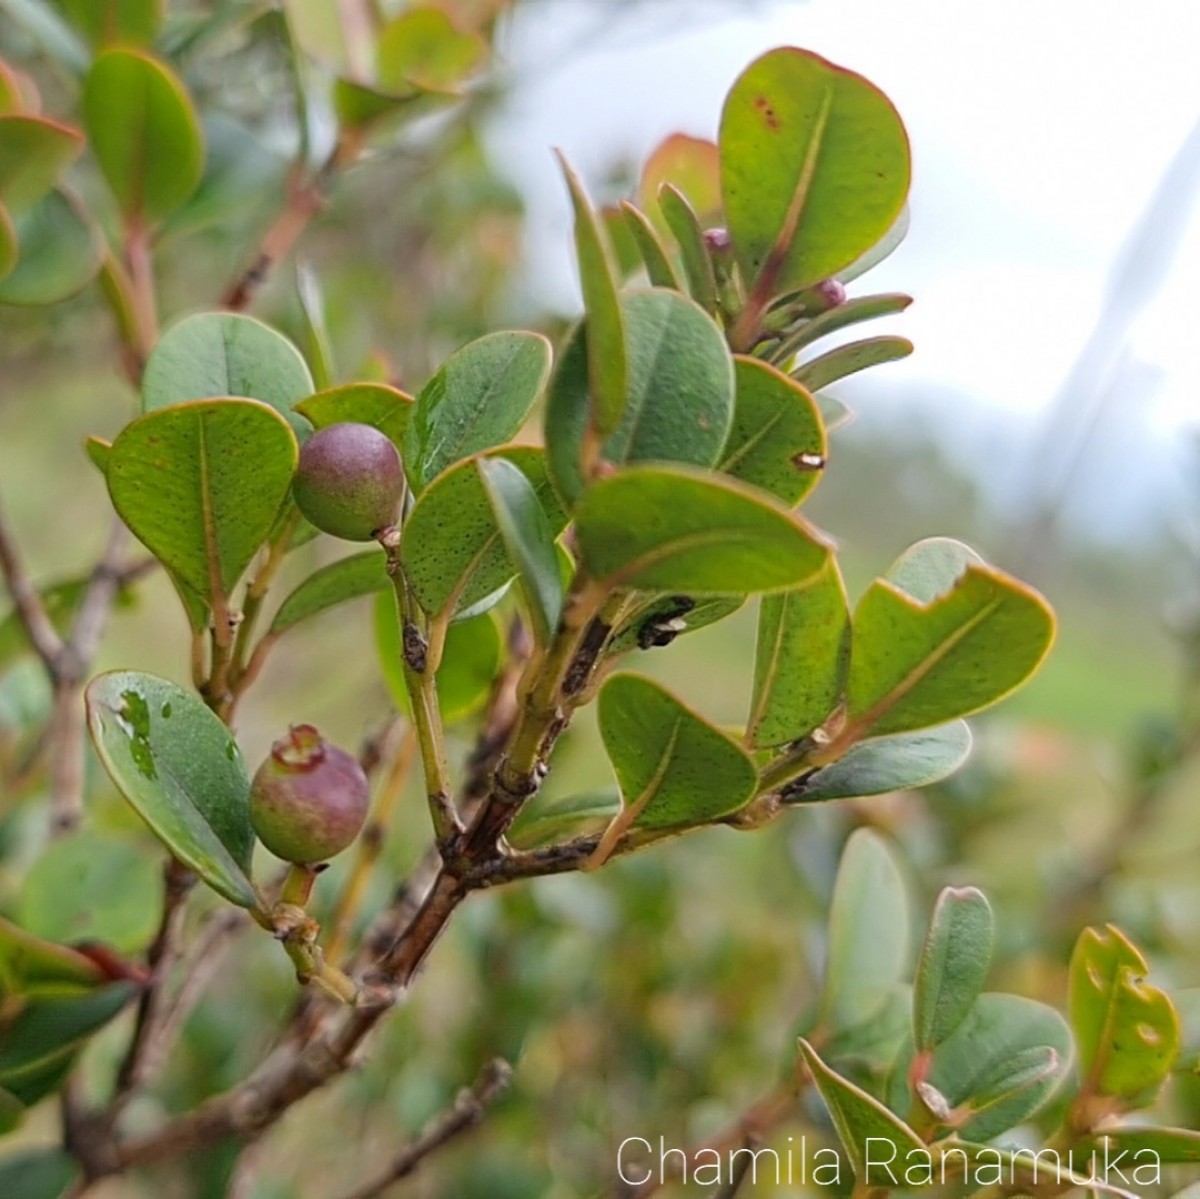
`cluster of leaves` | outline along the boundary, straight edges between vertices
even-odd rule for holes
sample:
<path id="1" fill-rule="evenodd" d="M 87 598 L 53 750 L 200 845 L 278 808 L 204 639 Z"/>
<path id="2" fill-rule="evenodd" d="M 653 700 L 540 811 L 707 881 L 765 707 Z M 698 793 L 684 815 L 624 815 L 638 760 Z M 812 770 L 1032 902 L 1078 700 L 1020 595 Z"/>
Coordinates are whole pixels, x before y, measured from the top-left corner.
<path id="1" fill-rule="evenodd" d="M 864 1187 L 915 1189 L 949 1179 L 1057 1194 L 1082 1186 L 1119 1194 L 1161 1183 L 1163 1166 L 1200 1161 L 1200 1133 L 1156 1125 L 1137 1113 L 1155 1103 L 1168 1079 L 1192 1066 L 1181 1050 L 1180 1016 L 1167 993 L 1145 979 L 1150 966 L 1141 952 L 1114 926 L 1084 929 L 1071 958 L 1065 1020 L 1053 1006 L 1011 994 L 986 991 L 994 943 L 993 910 L 977 888 L 946 888 L 938 898 L 914 967 L 910 961 L 910 915 L 907 883 L 890 847 L 877 834 L 863 830 L 851 836 L 842 860 L 831 906 L 828 957 L 822 995 L 802 1030 L 800 1044 L 804 1075 L 820 1094 L 854 1175 Z M 1034 1146 L 1026 1130 L 1040 1115 L 1045 1142 Z"/>
<path id="2" fill-rule="evenodd" d="M 468 890 L 538 874 L 590 867 L 667 837 L 715 823 L 756 829 L 790 806 L 924 785 L 956 770 L 970 746 L 963 718 L 1005 697 L 1037 668 L 1053 638 L 1053 618 L 1042 597 L 958 543 L 936 538 L 911 548 L 851 606 L 830 541 L 796 511 L 820 478 L 843 410 L 824 390 L 843 376 L 909 352 L 903 339 L 877 336 L 811 354 L 819 339 L 907 307 L 905 295 L 846 297 L 844 288 L 902 236 L 909 175 L 907 135 L 889 100 L 869 82 L 808 52 L 781 48 L 751 64 L 728 94 L 717 144 L 673 137 L 650 159 L 637 202 L 597 212 L 566 163 L 585 313 L 557 352 L 536 332 L 494 332 L 458 348 L 413 396 L 379 381 L 332 382 L 315 300 L 308 357 L 277 330 L 234 311 L 199 312 L 158 333 L 147 263 L 159 232 L 206 188 L 204 137 L 185 83 L 149 46 L 184 48 L 202 31 L 148 3 L 69 6 L 74 28 L 51 14 L 37 27 L 81 74 L 79 131 L 38 115 L 35 92 L 16 71 L 0 75 L 0 255 L 0 301 L 49 304 L 101 277 L 129 349 L 142 409 L 112 440 L 87 445 L 118 515 L 174 583 L 190 630 L 193 689 L 130 670 L 99 676 L 86 692 L 92 741 L 113 782 L 176 861 L 284 941 L 301 975 L 352 999 L 360 982 L 325 966 L 311 926 L 297 942 L 282 927 L 274 887 L 254 878 L 248 778 L 231 721 L 270 653 L 301 624 L 348 601 L 379 592 L 374 635 L 385 675 L 416 733 L 450 911 Z M 1070 1054 L 1061 1038 L 977 994 L 987 955 L 963 965 L 960 939 L 940 928 L 921 968 L 910 1076 L 931 1123 L 910 1115 L 922 1137 L 946 1130 L 986 1139 L 986 1111 L 1024 1114 L 1028 1094 L 1044 1099 Z M 445 103 L 485 56 L 486 42 L 431 5 L 410 8 L 357 45 L 322 5 L 284 5 L 295 48 L 332 66 L 331 107 L 340 133 L 323 171 L 346 164 L 383 120 Z M 20 1046 L 0 1077 L 13 1116 L 63 1082 L 79 1045 L 139 990 L 138 968 L 56 943 L 73 939 L 52 923 L 25 931 L 6 927 L 4 1044 Z M 379 428 L 400 450 L 409 489 L 401 520 L 370 550 L 328 563 L 279 598 L 278 579 L 295 551 L 316 536 L 290 497 L 300 447 L 314 431 L 346 420 Z M 616 669 L 628 658 L 725 618 L 762 594 L 751 706 L 742 729 L 722 729 L 655 681 Z M 472 809 L 448 766 L 444 726 L 476 718 L 506 667 L 504 622 L 525 630 L 520 713 Z M 594 700 L 618 793 L 540 805 L 536 796 L 556 740 L 577 709 Z M 857 979 L 808 1035 L 811 1070 L 842 1121 L 887 1114 L 837 1074 L 827 1044 L 876 1016 L 870 978 Z M 1018 1027 L 1020 1075 L 962 1081 L 950 1047 L 970 1023 Z M 107 185 L 121 254 L 62 180 L 85 141 Z M 80 1030 L 63 1052 L 37 1041 L 46 1020 Z M 978 903 L 949 899 L 938 917 L 976 927 Z M 526 436 L 536 414 L 542 444 Z"/>

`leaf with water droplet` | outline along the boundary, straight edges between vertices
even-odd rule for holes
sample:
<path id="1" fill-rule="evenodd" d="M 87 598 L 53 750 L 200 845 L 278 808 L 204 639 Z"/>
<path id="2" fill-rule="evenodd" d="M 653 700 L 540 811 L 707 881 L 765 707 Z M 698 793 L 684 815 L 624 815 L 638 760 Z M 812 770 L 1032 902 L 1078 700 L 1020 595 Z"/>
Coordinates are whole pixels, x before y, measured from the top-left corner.
<path id="1" fill-rule="evenodd" d="M 258 907 L 258 898 L 249 876 L 254 839 L 249 817 L 249 779 L 243 761 L 227 727 L 194 695 L 163 678 L 135 672 L 115 672 L 95 678 L 86 692 L 89 725 L 99 756 L 119 790 L 172 853 L 214 889 L 234 903 L 247 908 Z"/>

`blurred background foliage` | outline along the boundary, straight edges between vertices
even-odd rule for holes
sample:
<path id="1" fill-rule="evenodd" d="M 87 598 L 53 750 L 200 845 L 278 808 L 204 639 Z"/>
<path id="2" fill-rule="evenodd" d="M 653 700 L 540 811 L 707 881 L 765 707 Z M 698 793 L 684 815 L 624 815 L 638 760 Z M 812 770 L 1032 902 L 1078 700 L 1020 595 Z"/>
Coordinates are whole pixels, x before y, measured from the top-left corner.
<path id="1" fill-rule="evenodd" d="M 515 1085 L 477 1134 L 429 1163 L 410 1193 L 463 1199 L 583 1196 L 614 1180 L 615 1146 L 629 1135 L 686 1146 L 731 1122 L 791 1066 L 795 1031 L 820 978 L 827 903 L 841 847 L 854 827 L 874 825 L 901 847 L 920 914 L 943 884 L 973 883 L 988 891 L 999 914 L 996 985 L 1062 1005 L 1070 944 L 1083 924 L 1115 920 L 1153 959 L 1157 980 L 1173 990 L 1200 987 L 1196 724 L 1196 559 L 1186 533 L 1166 522 L 1118 548 L 1059 531 L 1032 578 L 1057 606 L 1062 633 L 1049 663 L 1019 697 L 975 723 L 977 750 L 960 775 L 925 792 L 797 810 L 756 836 L 715 829 L 589 874 L 545 880 L 471 901 L 440 944 L 412 996 L 387 1022 L 362 1067 L 298 1109 L 239 1166 L 240 1194 L 266 1199 L 330 1196 L 370 1172 L 497 1053 L 516 1065 Z M 451 111 L 423 121 L 347 173 L 301 243 L 301 261 L 323 291 L 336 378 L 378 377 L 414 390 L 452 349 L 488 330 L 527 324 L 559 333 L 568 314 L 530 311 L 522 288 L 523 198 L 488 149 L 486 130 L 504 117 L 504 72 Z M 93 560 L 104 537 L 107 497 L 81 449 L 85 435 L 112 436 L 137 409 L 114 355 L 111 321 L 94 288 L 53 309 L 0 309 L 0 478 L 37 579 L 67 578 Z M 229 0 L 171 8 L 227 14 L 212 43 L 181 59 L 198 102 L 220 115 L 207 134 L 232 174 L 212 179 L 174 220 L 159 274 L 167 317 L 214 304 L 277 209 L 294 148 L 288 64 L 270 6 Z M 1021 532 L 948 452 L 937 423 L 892 400 L 886 373 L 839 393 L 859 418 L 834 436 L 830 467 L 807 512 L 840 541 L 852 593 L 918 537 L 960 536 L 1001 566 L 1022 573 Z M 238 731 L 251 762 L 288 721 L 311 721 L 345 744 L 363 740 L 388 719 L 389 703 L 373 650 L 369 601 L 321 618 L 321 630 L 272 660 Z M 260 1058 L 297 991 L 283 956 L 250 937 L 232 944 L 206 1002 L 195 1011 L 156 1097 L 139 1099 L 131 1122 L 186 1108 L 237 1081 Z M 31 662 L 0 657 L 0 912 L 27 905 L 26 871 L 44 835 L 36 803 L 45 785 L 34 738 L 48 698 Z M 637 658 L 713 719 L 734 721 L 744 710 L 753 661 L 754 605 L 727 622 Z M 186 633 L 165 579 L 141 580 L 117 614 L 97 668 L 130 667 L 187 679 Z M 362 918 L 381 907 L 424 846 L 426 814 L 414 791 L 398 809 Z M 563 740 L 545 798 L 611 782 L 594 730 L 584 718 Z M 48 112 L 59 109 L 65 85 L 4 6 L 0 53 L 35 73 Z M 291 264 L 274 275 L 254 309 L 305 347 L 310 338 Z M 91 827 L 152 847 L 122 802 L 110 797 L 88 812 Z M 236 1153 L 192 1162 L 189 1196 L 224 1195 Z M 1200 1122 L 1200 1085 L 1180 1081 L 1167 1099 L 1177 1124 Z M 113 1068 L 127 1034 L 124 1018 L 91 1048 L 93 1076 Z M 99 1196 L 185 1194 L 150 1176 L 102 1184 Z M 601 200 L 629 190 L 637 167 L 614 159 L 608 179 L 589 181 Z M 56 1138 L 55 1112 L 45 1104 L 18 1136 L 31 1145 Z M 323 539 L 292 556 L 296 580 L 337 549 Z M 516 6 L 549 23 L 571 0 L 529 0 Z M 638 3 L 606 4 L 603 20 L 618 28 Z M 830 1137 L 815 1100 L 803 1129 Z M 342 861 L 319 886 L 326 901 L 337 894 Z M 1200 1026 L 1183 1003 L 1194 1055 Z M 465 754 L 473 733 L 467 724 L 453 744 Z M 680 20 L 688 6 L 662 2 Z"/>

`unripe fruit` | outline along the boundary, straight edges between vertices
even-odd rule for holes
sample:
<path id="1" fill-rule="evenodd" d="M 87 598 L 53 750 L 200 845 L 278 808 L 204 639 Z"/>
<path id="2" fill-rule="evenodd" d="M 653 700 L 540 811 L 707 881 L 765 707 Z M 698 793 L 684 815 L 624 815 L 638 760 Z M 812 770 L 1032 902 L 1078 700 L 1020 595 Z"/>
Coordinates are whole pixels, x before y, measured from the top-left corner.
<path id="1" fill-rule="evenodd" d="M 369 803 L 369 783 L 356 757 L 325 741 L 312 725 L 297 725 L 273 744 L 270 754 L 255 773 L 250 792 L 250 819 L 256 834 L 268 850 L 284 860 L 301 865 L 322 862 L 346 848 L 357 837 L 365 821 Z"/>
<path id="2" fill-rule="evenodd" d="M 302 448 L 293 485 L 293 497 L 302 514 L 321 531 L 349 540 L 368 541 L 379 531 L 396 523 L 405 483 L 400 456 L 392 441 L 376 427 L 356 423 L 337 423 L 317 431 Z"/>

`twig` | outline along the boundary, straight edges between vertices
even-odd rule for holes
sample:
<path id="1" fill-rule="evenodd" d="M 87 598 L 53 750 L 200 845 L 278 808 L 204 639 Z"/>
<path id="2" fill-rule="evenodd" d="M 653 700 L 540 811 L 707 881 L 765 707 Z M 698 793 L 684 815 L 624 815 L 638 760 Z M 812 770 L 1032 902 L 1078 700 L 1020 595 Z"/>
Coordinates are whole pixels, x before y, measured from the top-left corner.
<path id="1" fill-rule="evenodd" d="M 712 1199 L 735 1199 L 742 1187 L 749 1177 L 754 1160 L 753 1154 L 761 1145 L 761 1137 L 748 1133 L 743 1139 L 742 1148 L 748 1152 L 743 1156 L 737 1154 L 737 1160 L 726 1183 L 714 1192 Z"/>
<path id="2" fill-rule="evenodd" d="M 134 1032 L 118 1073 L 116 1090 L 108 1109 L 110 1119 L 115 1119 L 134 1093 L 146 1083 L 161 1064 L 160 1032 L 166 1015 L 165 989 L 172 969 L 180 957 L 179 944 L 186 912 L 186 901 L 196 881 L 195 876 L 174 858 L 169 858 L 164 867 L 165 888 L 162 914 L 158 931 L 147 955 L 150 976 L 140 998 Z"/>
<path id="3" fill-rule="evenodd" d="M 455 1139 L 478 1126 L 482 1121 L 488 1108 L 510 1084 L 513 1070 L 503 1059 L 495 1059 L 486 1066 L 473 1085 L 460 1091 L 450 1108 L 435 1118 L 420 1135 L 401 1150 L 382 1174 L 346 1194 L 342 1199 L 371 1199 L 382 1194 L 394 1183 L 413 1174 L 428 1157 Z"/>
<path id="4" fill-rule="evenodd" d="M 15 535 L 0 503 L 0 569 L 19 621 L 32 647 L 53 680 L 63 644 L 36 589 L 30 580 L 19 555 Z"/>

